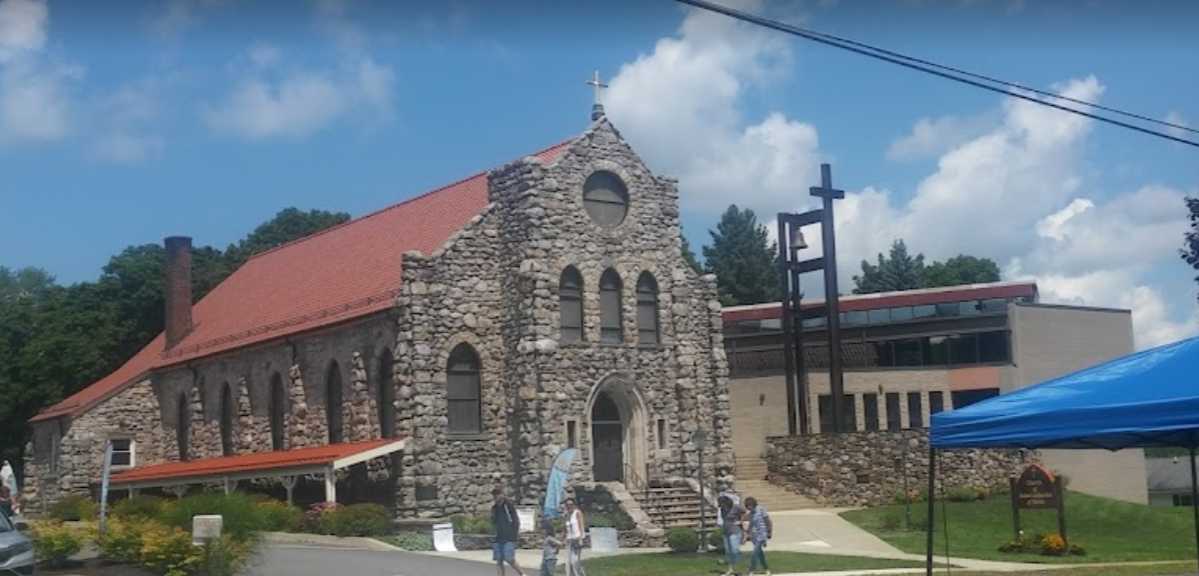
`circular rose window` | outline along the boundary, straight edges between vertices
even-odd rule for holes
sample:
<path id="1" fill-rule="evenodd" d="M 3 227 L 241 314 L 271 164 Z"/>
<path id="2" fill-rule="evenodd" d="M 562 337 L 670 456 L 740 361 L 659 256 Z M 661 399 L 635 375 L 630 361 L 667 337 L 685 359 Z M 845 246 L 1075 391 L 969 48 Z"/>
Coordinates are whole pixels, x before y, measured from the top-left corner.
<path id="1" fill-rule="evenodd" d="M 605 227 L 613 227 L 620 224 L 626 216 L 628 207 L 628 194 L 626 186 L 616 174 L 608 171 L 597 171 L 589 176 L 584 184 L 583 191 L 584 204 L 587 212 L 595 223 Z"/>

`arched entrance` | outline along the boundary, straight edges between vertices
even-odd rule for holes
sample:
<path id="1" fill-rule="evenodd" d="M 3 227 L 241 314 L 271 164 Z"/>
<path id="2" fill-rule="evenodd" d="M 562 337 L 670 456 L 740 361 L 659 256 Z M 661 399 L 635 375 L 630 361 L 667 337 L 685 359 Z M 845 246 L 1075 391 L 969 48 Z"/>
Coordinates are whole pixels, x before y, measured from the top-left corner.
<path id="1" fill-rule="evenodd" d="M 624 378 L 614 376 L 606 379 L 593 390 L 588 407 L 588 413 L 591 429 L 591 456 L 593 479 L 597 482 L 621 482 L 630 485 L 645 483 L 646 457 L 646 436 L 644 404 L 634 386 Z"/>

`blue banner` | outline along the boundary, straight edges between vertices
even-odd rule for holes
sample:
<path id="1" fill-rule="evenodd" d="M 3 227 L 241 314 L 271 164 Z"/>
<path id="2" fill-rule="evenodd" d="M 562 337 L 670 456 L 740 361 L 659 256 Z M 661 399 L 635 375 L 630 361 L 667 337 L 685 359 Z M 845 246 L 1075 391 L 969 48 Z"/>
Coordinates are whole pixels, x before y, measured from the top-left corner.
<path id="1" fill-rule="evenodd" d="M 547 482 L 547 489 L 543 512 L 543 518 L 555 518 L 560 514 L 561 502 L 567 484 L 570 478 L 571 465 L 577 453 L 576 449 L 571 448 L 562 451 L 556 458 L 551 468 Z"/>

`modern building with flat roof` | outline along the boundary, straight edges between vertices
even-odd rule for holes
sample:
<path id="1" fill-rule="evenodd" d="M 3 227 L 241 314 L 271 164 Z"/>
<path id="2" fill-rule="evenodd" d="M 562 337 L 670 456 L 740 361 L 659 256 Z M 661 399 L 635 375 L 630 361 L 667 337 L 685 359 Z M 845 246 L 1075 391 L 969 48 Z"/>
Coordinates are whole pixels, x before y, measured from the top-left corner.
<path id="1" fill-rule="evenodd" d="M 842 297 L 840 307 L 846 421 L 857 431 L 926 428 L 931 414 L 957 408 L 1133 352 L 1131 311 L 1039 303 L 1037 284 L 1026 282 L 1000 282 Z M 778 302 L 758 305 L 725 307 L 722 312 L 725 350 L 728 356 L 734 452 L 739 465 L 751 468 L 764 457 L 767 437 L 788 434 L 781 309 Z M 1135 502 L 1147 502 L 1143 454 L 1139 449 L 1119 452 L 1042 450 L 1043 461 L 1070 478 L 1073 489 Z M 810 434 L 830 430 L 832 418 L 825 319 L 804 320 L 804 356 L 808 374 L 807 414 Z M 822 306 L 822 301 L 804 301 L 804 308 Z"/>

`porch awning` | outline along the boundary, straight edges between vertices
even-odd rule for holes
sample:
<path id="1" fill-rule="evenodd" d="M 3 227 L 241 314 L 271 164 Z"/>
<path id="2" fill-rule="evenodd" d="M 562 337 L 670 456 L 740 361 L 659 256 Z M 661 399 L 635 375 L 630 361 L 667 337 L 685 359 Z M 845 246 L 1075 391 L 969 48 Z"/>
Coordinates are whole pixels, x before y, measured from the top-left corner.
<path id="1" fill-rule="evenodd" d="M 326 478 L 327 500 L 335 501 L 335 491 L 331 488 L 334 471 L 376 458 L 388 455 L 403 449 L 408 440 L 401 438 L 336 444 L 277 451 L 244 454 L 178 462 L 170 462 L 131 469 L 112 475 L 109 486 L 118 489 L 138 489 L 218 482 L 228 483 L 246 479 L 285 478 L 307 475 L 322 475 Z"/>

